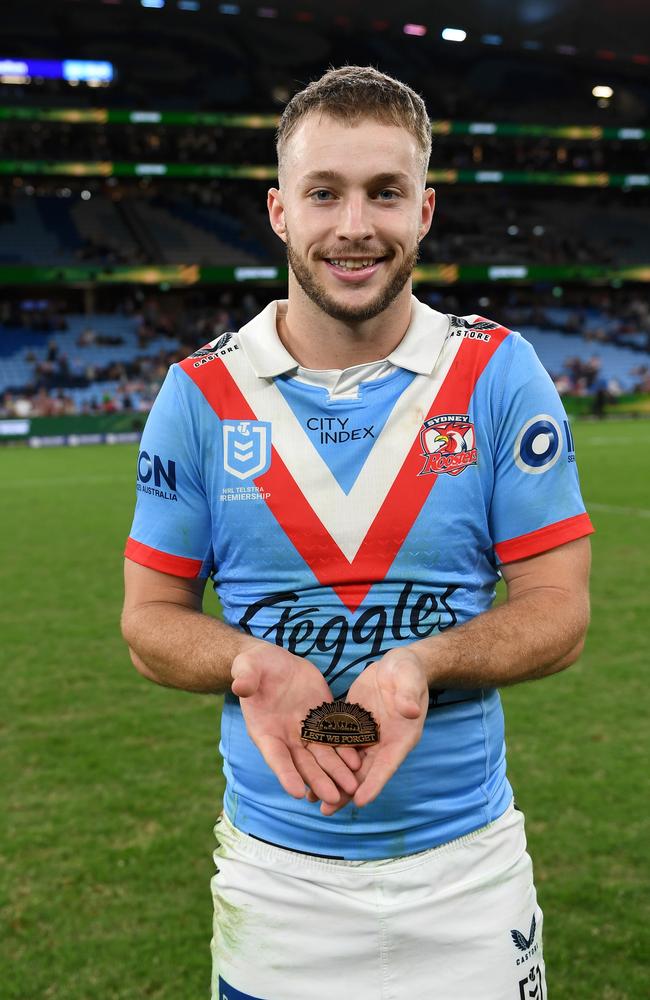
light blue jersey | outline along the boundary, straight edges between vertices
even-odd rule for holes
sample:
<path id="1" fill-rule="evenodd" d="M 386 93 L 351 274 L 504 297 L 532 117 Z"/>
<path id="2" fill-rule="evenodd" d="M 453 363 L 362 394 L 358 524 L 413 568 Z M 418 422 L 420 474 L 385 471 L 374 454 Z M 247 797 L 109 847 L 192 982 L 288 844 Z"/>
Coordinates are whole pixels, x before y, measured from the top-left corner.
<path id="1" fill-rule="evenodd" d="M 518 335 L 482 318 L 444 316 L 413 299 L 412 321 L 403 340 L 382 365 L 368 366 L 367 381 L 341 378 L 343 388 L 307 381 L 276 335 L 274 302 L 237 334 L 226 334 L 171 370 L 147 421 L 138 461 L 136 514 L 126 552 L 129 558 L 160 571 L 186 577 L 212 577 L 229 625 L 309 659 L 321 670 L 335 697 L 343 697 L 359 673 L 391 648 L 436 635 L 485 611 L 492 605 L 499 563 L 529 557 L 592 532 L 581 498 L 571 432 L 560 399 L 531 347 Z M 374 803 L 358 810 L 352 803 L 331 817 L 322 817 L 318 805 L 288 797 L 250 739 L 236 697 L 225 696 L 220 744 L 227 782 L 225 810 L 241 831 L 293 849 L 352 859 L 374 859 L 418 852 L 464 835 L 500 817 L 513 796 L 506 777 L 503 715 L 497 690 L 433 690 L 422 738 Z"/>

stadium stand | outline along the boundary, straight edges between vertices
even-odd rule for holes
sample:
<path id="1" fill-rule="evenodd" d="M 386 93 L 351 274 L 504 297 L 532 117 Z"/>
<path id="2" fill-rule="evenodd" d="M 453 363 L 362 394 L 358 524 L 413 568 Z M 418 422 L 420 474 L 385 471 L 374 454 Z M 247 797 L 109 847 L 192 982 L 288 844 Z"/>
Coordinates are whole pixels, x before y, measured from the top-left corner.
<path id="1" fill-rule="evenodd" d="M 186 264 L 205 263 L 227 266 L 258 263 L 259 259 L 246 251 L 241 244 L 237 245 L 234 238 L 228 242 L 216 235 L 217 230 L 221 236 L 225 233 L 233 236 L 241 230 L 241 225 L 222 215 L 223 222 L 220 227 L 216 217 L 211 227 L 207 215 L 202 216 L 190 207 L 184 207 L 178 203 L 159 204 L 131 201 L 130 206 L 132 212 L 148 231 L 150 237 L 161 250 L 161 261 Z"/>
<path id="2" fill-rule="evenodd" d="M 281 245 L 270 233 L 265 213 L 265 185 L 255 181 L 230 182 L 217 198 L 218 182 L 207 182 L 204 191 L 170 182 L 166 187 L 123 183 L 109 187 L 96 185 L 83 187 L 72 179 L 64 185 L 46 182 L 30 195 L 23 188 L 4 200 L 5 211 L 0 221 L 0 263 L 71 264 L 77 261 L 135 264 L 142 261 L 233 266 L 242 264 L 283 263 L 284 255 Z M 574 192 L 535 192 L 492 188 L 487 201 L 475 186 L 443 187 L 438 188 L 437 209 L 433 229 L 421 249 L 424 262 L 514 263 L 605 263 L 619 266 L 646 262 L 649 253 L 645 219 L 648 198 L 644 193 L 599 192 L 599 200 L 577 201 Z"/>
<path id="3" fill-rule="evenodd" d="M 181 358 L 209 340 L 246 322 L 260 308 L 260 300 L 247 293 L 235 307 L 227 292 L 219 305 L 190 312 L 177 307 L 173 314 L 165 311 L 164 299 L 149 295 L 145 308 L 126 314 L 66 315 L 64 330 L 41 332 L 10 325 L 0 327 L 0 416 L 124 409 L 148 410 L 170 363 Z M 643 309 L 643 300 L 637 300 L 639 318 L 615 316 L 618 305 L 610 304 L 610 311 L 594 304 L 578 309 L 563 307 L 512 307 L 501 301 L 490 306 L 493 313 L 529 339 L 563 395 L 591 395 L 603 388 L 613 397 L 642 388 L 647 380 L 650 340 L 650 316 Z M 436 308 L 459 308 L 455 301 L 440 301 L 438 293 L 424 294 Z"/>
<path id="4" fill-rule="evenodd" d="M 10 220 L 3 223 L 0 229 L 0 260 L 4 263 L 24 262 L 37 263 L 50 263 L 57 260 L 61 262 L 74 260 L 73 249 L 65 243 L 70 240 L 70 227 L 64 223 L 58 231 L 51 215 L 47 216 L 50 199 L 17 198 L 12 203 L 10 209 Z M 73 247 L 79 241 L 72 239 Z M 57 213 L 60 221 L 62 213 Z"/>
<path id="5" fill-rule="evenodd" d="M 292 93 L 328 63 L 371 63 L 406 80 L 424 95 L 435 126 L 431 170 L 450 172 L 437 182 L 438 204 L 433 230 L 421 247 L 423 265 L 521 268 L 637 268 L 642 281 L 649 261 L 650 176 L 645 184 L 650 136 L 641 126 L 650 114 L 650 94 L 639 59 L 619 64 L 614 95 L 595 104 L 591 92 L 596 32 L 591 22 L 580 23 L 581 54 L 530 48 L 523 26 L 510 25 L 511 45 L 444 46 L 434 32 L 408 38 L 386 4 L 364 32 L 350 32 L 357 14 L 297 20 L 285 12 L 271 21 L 238 6 L 238 16 L 221 16 L 216 6 L 185 18 L 170 3 L 154 17 L 137 4 L 103 4 L 82 0 L 53 9 L 35 0 L 27 0 L 13 12 L 7 44 L 28 52 L 37 22 L 40 54 L 54 57 L 83 14 L 86 32 L 108 48 L 118 71 L 110 87 L 74 87 L 53 80 L 18 86 L 0 79 L 0 156 L 15 175 L 0 187 L 0 266 L 99 267 L 108 280 L 113 268 L 160 268 L 184 266 L 224 268 L 286 265 L 284 248 L 269 230 L 264 205 L 269 179 L 197 176 L 178 181 L 164 176 L 166 166 L 269 166 L 274 163 L 273 120 Z M 126 309 L 124 285 L 103 289 L 97 306 L 92 272 L 79 289 L 63 290 L 57 309 L 37 287 L 10 287 L 0 301 L 0 412 L 81 412 L 105 408 L 147 409 L 168 363 L 247 319 L 277 290 L 228 288 L 177 291 L 173 300 L 159 292 L 140 292 Z M 577 291 L 552 279 L 510 293 L 480 286 L 442 292 L 421 283 L 418 292 L 444 311 L 466 313 L 479 309 L 522 332 L 532 343 L 563 393 L 591 396 L 603 387 L 612 395 L 647 388 L 650 315 L 643 286 Z M 197 112 L 217 112 L 214 124 L 196 124 Z M 135 35 L 147 60 L 132 59 Z M 519 181 L 499 182 L 500 172 L 516 171 Z M 173 125 L 159 121 L 166 111 L 175 114 Z M 242 115 L 237 123 L 222 117 L 228 112 Z"/>
<path id="6" fill-rule="evenodd" d="M 48 183 L 41 185 L 37 193 L 30 184 L 21 186 L 18 193 L 4 198 L 5 209 L 0 222 L 0 263 L 73 264 L 77 261 L 136 264 L 145 261 L 178 264 L 203 264 L 229 266 L 262 263 L 269 259 L 268 243 L 259 233 L 262 224 L 261 213 L 250 206 L 235 215 L 236 207 L 246 196 L 239 190 L 232 215 L 210 198 L 199 199 L 177 187 L 169 193 L 156 189 L 142 189 L 137 184 L 91 190 L 72 181 L 65 185 Z"/>

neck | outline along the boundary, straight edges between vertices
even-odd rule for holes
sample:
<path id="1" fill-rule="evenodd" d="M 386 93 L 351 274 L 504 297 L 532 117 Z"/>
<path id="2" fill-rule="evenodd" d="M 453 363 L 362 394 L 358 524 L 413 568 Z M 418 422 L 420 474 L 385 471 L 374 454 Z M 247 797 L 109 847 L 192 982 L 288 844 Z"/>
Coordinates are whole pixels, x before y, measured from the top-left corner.
<path id="1" fill-rule="evenodd" d="M 411 319 L 411 282 L 409 281 L 387 309 L 374 318 L 356 323 L 350 323 L 332 318 L 308 298 L 290 272 L 288 302 L 278 304 L 276 325 L 279 338 L 292 356 L 302 367 L 317 370 L 342 369 L 386 358 L 404 337 Z"/>

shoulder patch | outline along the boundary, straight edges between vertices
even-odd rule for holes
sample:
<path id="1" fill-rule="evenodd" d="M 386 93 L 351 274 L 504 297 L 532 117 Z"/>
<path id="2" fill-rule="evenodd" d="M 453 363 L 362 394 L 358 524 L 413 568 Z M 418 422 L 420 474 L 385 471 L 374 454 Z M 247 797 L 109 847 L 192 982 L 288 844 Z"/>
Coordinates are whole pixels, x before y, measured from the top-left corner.
<path id="1" fill-rule="evenodd" d="M 499 330 L 509 333 L 506 329 L 493 321 L 477 316 L 460 317 L 453 315 L 449 315 L 450 329 L 449 336 L 478 341 L 488 343 L 491 339 L 491 335 L 489 331 L 495 331 Z"/>
<path id="2" fill-rule="evenodd" d="M 187 371 L 191 368 L 197 369 L 208 363 L 217 359 L 222 358 L 233 351 L 239 350 L 239 346 L 234 340 L 235 335 L 232 333 L 225 333 L 215 340 L 200 348 L 188 357 L 185 361 L 181 362 L 181 366 Z"/>
<path id="3" fill-rule="evenodd" d="M 210 342 L 197 350 L 188 357 L 194 359 L 206 356 L 217 352 L 225 347 L 233 338 L 233 333 L 225 333 L 215 340 Z"/>
<path id="4" fill-rule="evenodd" d="M 499 328 L 499 324 L 492 321 L 477 317 L 472 320 L 467 317 L 459 317 L 450 315 L 450 319 L 452 326 L 456 326 L 464 329 L 491 330 Z"/>

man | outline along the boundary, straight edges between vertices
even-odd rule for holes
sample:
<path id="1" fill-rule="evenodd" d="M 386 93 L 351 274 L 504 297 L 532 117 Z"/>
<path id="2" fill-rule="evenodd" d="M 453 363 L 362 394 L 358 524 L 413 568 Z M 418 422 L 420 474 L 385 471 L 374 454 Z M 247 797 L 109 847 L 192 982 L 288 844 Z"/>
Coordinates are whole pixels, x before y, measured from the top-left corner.
<path id="1" fill-rule="evenodd" d="M 420 242 L 431 226 L 435 193 L 425 185 L 432 134 L 422 100 L 406 86 L 370 68 L 349 67 L 330 71 L 288 102 L 278 132 L 279 186 L 268 191 L 269 222 L 288 248 L 289 300 L 272 304 L 237 334 L 223 336 L 171 370 L 147 424 L 139 457 L 137 511 L 127 550 L 123 631 L 138 671 L 157 683 L 194 691 L 225 693 L 221 738 L 227 783 L 214 882 L 213 997 L 295 1000 L 337 997 L 359 1000 L 500 1000 L 546 996 L 541 941 L 542 917 L 536 899 L 521 817 L 506 778 L 502 714 L 497 687 L 561 671 L 580 654 L 588 621 L 589 520 L 580 497 L 570 428 L 551 382 L 525 341 L 487 319 L 441 315 L 411 297 L 411 278 Z M 303 719 L 321 719 L 332 699 L 344 699 L 360 719 L 378 724 L 378 742 L 354 746 L 301 740 Z M 202 614 L 202 592 L 209 576 L 220 594 L 224 623 Z M 500 569 L 507 585 L 508 602 L 490 610 Z"/>

